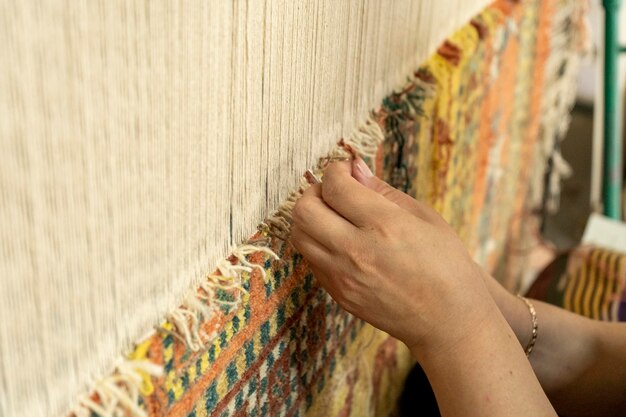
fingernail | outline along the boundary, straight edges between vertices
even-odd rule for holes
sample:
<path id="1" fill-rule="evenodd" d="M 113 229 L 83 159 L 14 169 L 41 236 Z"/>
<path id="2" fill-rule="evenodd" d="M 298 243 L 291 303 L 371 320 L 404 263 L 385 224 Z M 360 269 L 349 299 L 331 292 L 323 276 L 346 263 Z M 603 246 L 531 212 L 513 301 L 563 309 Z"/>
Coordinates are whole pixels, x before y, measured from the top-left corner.
<path id="1" fill-rule="evenodd" d="M 321 183 L 321 181 L 311 170 L 307 170 L 304 175 L 305 178 L 307 182 L 311 185 L 317 184 Z"/>
<path id="2" fill-rule="evenodd" d="M 362 175 L 367 178 L 369 178 L 373 176 L 372 172 L 366 163 L 360 158 L 356 158 L 355 160 L 357 169 L 360 173 Z"/>

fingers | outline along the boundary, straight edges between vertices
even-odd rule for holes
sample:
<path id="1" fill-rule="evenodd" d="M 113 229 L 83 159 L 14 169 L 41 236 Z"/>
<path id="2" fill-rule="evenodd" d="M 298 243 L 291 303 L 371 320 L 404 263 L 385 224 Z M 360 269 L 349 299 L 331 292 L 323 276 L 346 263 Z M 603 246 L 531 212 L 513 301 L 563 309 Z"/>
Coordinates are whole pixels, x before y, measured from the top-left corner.
<path id="1" fill-rule="evenodd" d="M 309 268 L 321 286 L 325 288 L 334 298 L 338 291 L 336 287 L 337 281 L 332 279 L 338 272 L 339 268 L 336 255 L 332 255 L 330 251 L 310 236 L 301 230 L 297 226 L 292 230 L 291 239 L 292 243 L 303 256 L 307 262 Z"/>
<path id="2" fill-rule="evenodd" d="M 322 198 L 322 191 L 320 183 L 310 187 L 306 190 L 301 198 L 297 201 L 292 214 L 295 226 L 332 252 L 337 252 L 344 244 L 347 239 L 351 239 L 361 231 L 336 212 L 325 203 Z"/>
<path id="3" fill-rule="evenodd" d="M 445 221 L 438 213 L 427 205 L 414 199 L 410 196 L 391 186 L 384 181 L 374 176 L 367 165 L 362 159 L 357 157 L 352 162 L 352 175 L 358 182 L 406 210 L 418 217 L 428 222 L 435 224 Z"/>
<path id="4" fill-rule="evenodd" d="M 336 162 L 329 165 L 325 172 L 322 185 L 322 200 L 343 217 L 356 226 L 361 228 L 383 223 L 392 215 L 397 206 L 383 196 L 359 183 L 352 175 L 351 162 Z"/>
<path id="5" fill-rule="evenodd" d="M 296 225 L 292 225 L 290 240 L 299 253 L 308 261 L 310 266 L 317 269 L 328 270 L 333 264 L 333 256 L 329 250 L 329 249 L 309 235 Z"/>
<path id="6" fill-rule="evenodd" d="M 344 306 L 342 295 L 341 281 L 337 276 L 337 270 L 335 269 L 330 271 L 324 270 L 312 264 L 309 264 L 309 267 L 318 282 L 330 295 L 336 302 L 343 306 Z"/>

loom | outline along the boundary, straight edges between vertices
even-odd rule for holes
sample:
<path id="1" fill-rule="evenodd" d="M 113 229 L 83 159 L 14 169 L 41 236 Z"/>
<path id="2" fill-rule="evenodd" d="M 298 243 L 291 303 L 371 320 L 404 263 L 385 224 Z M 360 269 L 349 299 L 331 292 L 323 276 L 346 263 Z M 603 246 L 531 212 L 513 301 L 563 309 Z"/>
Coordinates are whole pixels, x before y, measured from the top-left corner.
<path id="1" fill-rule="evenodd" d="M 560 175 L 567 170 L 556 146 L 566 128 L 578 60 L 583 52 L 584 0 L 534 0 L 360 1 L 305 0 L 151 2 L 28 0 L 0 5 L 0 205 L 0 317 L 0 415 L 15 417 L 50 416 L 149 416 L 390 415 L 412 361 L 403 345 L 342 311 L 316 283 L 301 257 L 273 235 L 288 230 L 290 211 L 307 168 L 322 176 L 323 158 L 342 157 L 341 138 L 359 151 L 380 177 L 437 208 L 466 241 L 479 261 L 493 270 L 502 263 L 503 249 L 524 238 L 522 215 L 547 200 L 556 205 Z M 504 268 L 512 272 L 524 261 L 515 256 Z M 509 274 L 508 287 L 515 287 L 517 274 Z"/>

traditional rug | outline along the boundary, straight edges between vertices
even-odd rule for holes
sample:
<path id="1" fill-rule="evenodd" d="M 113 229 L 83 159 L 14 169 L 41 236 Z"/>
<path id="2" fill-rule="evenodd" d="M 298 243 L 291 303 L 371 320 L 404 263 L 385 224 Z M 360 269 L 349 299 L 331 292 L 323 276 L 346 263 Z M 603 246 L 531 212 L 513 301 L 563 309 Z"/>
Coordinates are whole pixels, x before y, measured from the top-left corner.
<path id="1" fill-rule="evenodd" d="M 478 261 L 492 271 L 498 266 L 502 271 L 500 278 L 507 287 L 515 290 L 528 253 L 519 250 L 532 234 L 526 219 L 544 206 L 544 199 L 531 197 L 539 195 L 556 201 L 558 194 L 558 174 L 550 160 L 562 161 L 557 145 L 573 103 L 572 87 L 585 40 L 585 2 L 562 1 L 524 2 L 499 1 L 475 18 L 469 26 L 449 38 L 432 59 L 416 72 L 416 79 L 401 92 L 387 98 L 379 115 L 383 118 L 387 135 L 383 160 L 378 165 L 387 180 L 420 200 L 427 201 L 447 219 L 467 243 Z M 553 179 L 547 183 L 543 180 L 546 175 Z"/>
<path id="2" fill-rule="evenodd" d="M 568 252 L 561 254 L 549 265 L 543 271 L 529 290 L 527 296 L 542 300 L 576 313 L 593 319 L 607 321 L 626 321 L 626 254 L 591 246 L 581 246 Z"/>
<path id="3" fill-rule="evenodd" d="M 557 149 L 566 123 L 582 41 L 585 0 L 498 0 L 452 36 L 408 79 L 404 79 L 450 31 L 486 4 L 487 0 L 449 0 L 443 8 L 433 1 L 363 2 L 317 1 L 300 7 L 289 1 L 142 3 L 100 1 L 77 4 L 59 0 L 42 3 L 12 2 L 0 7 L 0 62 L 8 69 L 0 74 L 1 137 L 0 297 L 3 325 L 0 329 L 0 413 L 17 417 L 65 414 L 75 393 L 89 385 L 92 392 L 76 400 L 76 416 L 359 416 L 392 414 L 411 360 L 404 345 L 342 311 L 318 285 L 300 256 L 286 243 L 293 205 L 307 182 L 289 195 L 304 167 L 313 165 L 342 134 L 346 138 L 313 168 L 320 177 L 329 159 L 348 156 L 348 147 L 363 156 L 381 178 L 435 207 L 457 230 L 479 262 L 492 270 L 506 258 L 510 288 L 523 257 L 510 257 L 511 248 L 524 233 L 524 214 L 536 206 L 554 207 L 560 175 L 567 171 Z M 162 320 L 112 366 L 113 356 L 158 319 Z M 271 211 L 255 235 L 249 238 L 251 226 Z M 375 103 L 379 105 L 364 123 L 357 123 Z M 401 88 L 381 101 L 394 85 Z"/>
<path id="4" fill-rule="evenodd" d="M 134 343 L 181 303 L 186 292 L 204 283 L 207 273 L 251 236 L 259 222 L 287 199 L 303 172 L 331 150 L 339 138 L 349 136 L 390 91 L 404 83 L 407 75 L 429 58 L 443 40 L 487 6 L 491 0 L 353 0 L 273 0 L 251 1 L 197 0 L 173 1 L 127 0 L 24 0 L 0 2 L 0 263 L 0 417 L 65 416 L 79 395 L 92 389 L 95 381 L 112 372 L 116 356 L 133 349 Z M 170 319 L 182 323 L 186 313 L 174 312 Z"/>
<path id="5" fill-rule="evenodd" d="M 269 217 L 247 244 L 236 249 L 198 289 L 190 293 L 184 302 L 120 364 L 113 376 L 100 382 L 94 394 L 83 400 L 75 414 L 108 416 L 121 409 L 136 415 L 181 417 L 228 416 L 359 416 L 392 414 L 412 361 L 403 344 L 346 313 L 321 289 L 299 254 L 280 238 L 288 233 L 291 207 L 307 183 L 301 185 L 273 216 Z M 506 253 L 507 244 L 521 229 L 519 216 L 526 206 L 532 170 L 546 166 L 534 152 L 544 139 L 539 131 L 554 119 L 544 119 L 544 96 L 553 97 L 565 84 L 549 82 L 550 61 L 568 62 L 581 51 L 579 37 L 582 2 L 575 0 L 501 1 L 493 4 L 447 40 L 425 64 L 415 72 L 403 89 L 388 96 L 365 124 L 319 163 L 315 171 L 321 176 L 327 159 L 346 154 L 346 144 L 366 158 L 379 176 L 413 196 L 431 204 L 451 223 L 482 264 L 492 269 Z M 550 40 L 556 37 L 564 41 L 554 50 Z"/>

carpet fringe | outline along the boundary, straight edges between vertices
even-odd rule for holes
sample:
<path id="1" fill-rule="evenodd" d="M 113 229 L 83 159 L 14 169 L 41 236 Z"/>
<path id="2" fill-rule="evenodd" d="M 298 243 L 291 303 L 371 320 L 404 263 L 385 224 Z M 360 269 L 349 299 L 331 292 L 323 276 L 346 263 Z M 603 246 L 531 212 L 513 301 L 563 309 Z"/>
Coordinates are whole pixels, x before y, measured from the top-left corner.
<path id="1" fill-rule="evenodd" d="M 160 377 L 163 373 L 163 368 L 147 360 L 137 360 L 121 359 L 115 369 L 114 373 L 96 382 L 92 396 L 82 398 L 74 411 L 75 417 L 91 417 L 94 413 L 100 417 L 116 417 L 120 416 L 137 417 L 147 417 L 147 413 L 139 404 L 139 399 L 143 389 L 145 377 Z"/>
<path id="2" fill-rule="evenodd" d="M 243 294 L 247 293 L 243 285 L 243 273 L 249 274 L 256 270 L 266 279 L 266 271 L 262 265 L 251 263 L 248 259 L 250 255 L 261 252 L 275 260 L 280 260 L 279 256 L 271 249 L 272 237 L 287 241 L 291 225 L 293 209 L 297 200 L 310 185 L 303 176 L 298 188 L 269 216 L 258 227 L 259 232 L 245 243 L 233 248 L 229 257 L 221 260 L 216 267 L 217 273 L 209 273 L 196 289 L 191 290 L 185 295 L 181 304 L 167 313 L 164 322 L 141 340 L 148 340 L 155 332 L 170 335 L 189 350 L 196 352 L 204 348 L 217 337 L 219 326 L 218 321 L 208 333 L 202 326 L 215 318 L 219 308 L 225 308 L 230 314 L 240 308 Z M 145 359 L 139 360 L 122 358 L 112 374 L 96 382 L 91 396 L 82 398 L 72 412 L 75 417 L 89 417 L 94 413 L 101 417 L 127 416 L 132 417 L 147 417 L 147 413 L 138 403 L 146 378 L 163 376 L 163 367 Z M 383 131 L 372 114 L 362 126 L 354 131 L 348 138 L 340 140 L 327 155 L 319 160 L 313 173 L 320 178 L 330 161 L 345 160 L 357 155 L 367 160 L 373 160 L 384 137 Z M 220 290 L 225 291 L 233 296 L 234 300 L 223 300 L 216 294 Z"/>
<path id="3" fill-rule="evenodd" d="M 328 164 L 334 161 L 346 160 L 356 155 L 366 160 L 371 160 L 375 159 L 379 146 L 384 140 L 384 132 L 372 113 L 366 121 L 347 138 L 341 139 L 328 153 L 325 157 L 320 158 L 315 168 L 309 171 L 317 177 L 321 178 Z M 268 237 L 274 237 L 284 241 L 288 239 L 292 218 L 292 212 L 296 202 L 310 185 L 304 176 L 302 177 L 298 188 L 290 194 L 286 200 L 280 205 L 277 210 L 266 218 L 258 227 L 258 231 Z M 372 166 L 373 173 L 376 168 Z"/>

